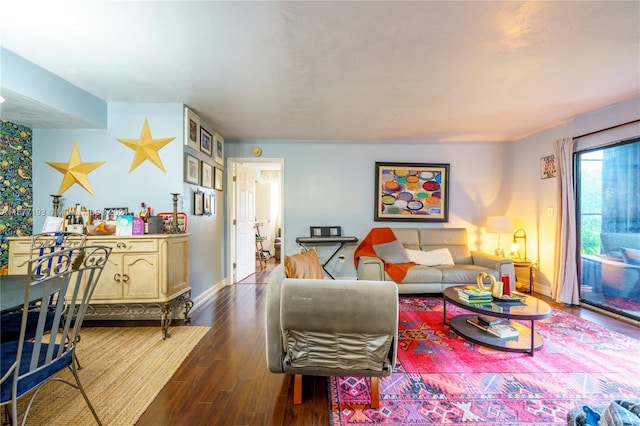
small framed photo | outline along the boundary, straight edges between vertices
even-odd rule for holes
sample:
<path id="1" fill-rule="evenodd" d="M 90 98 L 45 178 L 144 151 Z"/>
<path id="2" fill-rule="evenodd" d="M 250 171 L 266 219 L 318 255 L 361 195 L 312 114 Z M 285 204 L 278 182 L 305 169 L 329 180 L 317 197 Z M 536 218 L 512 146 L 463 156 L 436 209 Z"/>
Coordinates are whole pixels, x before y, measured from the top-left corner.
<path id="1" fill-rule="evenodd" d="M 116 220 L 118 216 L 124 216 L 129 214 L 128 208 L 126 207 L 105 207 L 104 210 L 103 216 L 103 220 L 108 221 L 114 221 Z"/>
<path id="2" fill-rule="evenodd" d="M 185 123 L 185 127 L 184 144 L 194 149 L 194 150 L 198 150 L 200 145 L 199 133 L 200 123 L 200 118 L 189 108 L 185 106 L 185 112 L 184 117 Z"/>
<path id="3" fill-rule="evenodd" d="M 185 154 L 185 181 L 192 184 L 199 185 L 199 160 L 195 157 L 189 154 Z"/>
<path id="4" fill-rule="evenodd" d="M 223 191 L 223 170 L 216 167 L 214 167 L 214 189 L 219 191 Z"/>
<path id="5" fill-rule="evenodd" d="M 212 195 L 209 191 L 204 194 L 204 207 L 203 209 L 204 215 L 211 215 L 212 213 Z"/>
<path id="6" fill-rule="evenodd" d="M 201 182 L 201 186 L 208 188 L 213 188 L 213 166 L 203 161 L 202 160 L 201 169 L 201 173 L 202 177 Z"/>
<path id="7" fill-rule="evenodd" d="M 202 127 L 200 127 L 200 151 L 210 156 L 212 155 L 212 135 L 207 130 Z"/>
<path id="8" fill-rule="evenodd" d="M 215 154 L 214 156 L 215 162 L 221 165 L 224 165 L 224 138 L 220 135 L 217 133 L 215 133 Z"/>
<path id="9" fill-rule="evenodd" d="M 540 158 L 540 167 L 541 179 L 554 178 L 556 177 L 556 172 L 555 155 L 550 155 Z"/>
<path id="10" fill-rule="evenodd" d="M 194 201 L 193 203 L 194 215 L 203 215 L 204 211 L 204 192 L 200 191 L 195 191 L 194 194 Z"/>

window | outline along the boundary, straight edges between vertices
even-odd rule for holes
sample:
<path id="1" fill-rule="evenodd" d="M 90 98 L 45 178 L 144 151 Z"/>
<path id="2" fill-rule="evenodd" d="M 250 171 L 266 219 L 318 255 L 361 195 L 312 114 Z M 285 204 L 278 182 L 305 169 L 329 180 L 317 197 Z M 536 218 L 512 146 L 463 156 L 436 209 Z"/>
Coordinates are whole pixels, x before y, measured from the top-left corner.
<path id="1" fill-rule="evenodd" d="M 581 302 L 589 304 L 635 319 L 640 319 L 640 137 L 632 140 L 605 147 L 582 151 L 575 154 L 577 223 L 579 236 L 580 294 Z"/>

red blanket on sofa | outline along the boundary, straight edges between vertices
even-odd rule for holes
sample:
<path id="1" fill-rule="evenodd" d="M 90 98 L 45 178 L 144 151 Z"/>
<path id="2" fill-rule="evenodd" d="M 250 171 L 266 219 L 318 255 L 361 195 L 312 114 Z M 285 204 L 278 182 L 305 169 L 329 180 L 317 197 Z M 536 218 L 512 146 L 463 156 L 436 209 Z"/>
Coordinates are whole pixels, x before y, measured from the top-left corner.
<path id="1" fill-rule="evenodd" d="M 388 263 L 383 259 L 378 256 L 375 250 L 375 246 L 377 245 L 389 243 L 397 240 L 396 237 L 391 228 L 385 227 L 387 228 L 373 228 L 362 241 L 355 251 L 354 258 L 355 267 L 358 268 L 359 257 L 363 256 L 367 256 L 380 258 L 383 262 L 385 271 L 396 283 L 400 283 L 404 278 L 409 268 L 415 265 L 415 262 L 403 263 Z"/>

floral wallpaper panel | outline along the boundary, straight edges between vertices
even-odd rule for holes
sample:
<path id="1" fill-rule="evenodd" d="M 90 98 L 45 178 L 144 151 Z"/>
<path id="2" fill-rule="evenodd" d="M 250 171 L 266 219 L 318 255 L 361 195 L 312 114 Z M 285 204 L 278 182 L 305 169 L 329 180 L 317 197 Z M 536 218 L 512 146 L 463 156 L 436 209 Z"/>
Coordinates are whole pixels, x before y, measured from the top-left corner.
<path id="1" fill-rule="evenodd" d="M 32 214 L 33 197 L 32 186 L 32 132 L 30 128 L 4 120 L 0 120 L 0 267 L 8 264 L 9 243 L 7 238 L 13 236 L 31 235 L 33 219 Z"/>

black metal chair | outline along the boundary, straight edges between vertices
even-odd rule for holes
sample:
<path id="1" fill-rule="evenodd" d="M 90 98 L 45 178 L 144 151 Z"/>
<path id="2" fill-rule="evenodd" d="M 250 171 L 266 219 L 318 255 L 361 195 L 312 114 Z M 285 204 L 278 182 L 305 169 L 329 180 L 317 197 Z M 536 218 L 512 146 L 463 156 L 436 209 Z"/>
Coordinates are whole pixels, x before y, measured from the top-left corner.
<path id="1" fill-rule="evenodd" d="M 79 390 L 83 396 L 97 423 L 101 423 L 80 381 L 74 361 L 75 349 L 87 306 L 111 251 L 111 247 L 101 246 L 85 246 L 80 248 L 64 248 L 29 260 L 25 286 L 25 295 L 22 312 L 20 335 L 16 341 L 2 343 L 0 347 L 2 363 L 0 369 L 0 405 L 10 408 L 9 418 L 12 425 L 18 425 L 17 400 L 26 395 L 31 395 L 21 424 L 25 423 L 34 400 L 43 386 L 51 381 L 61 381 Z M 74 376 L 75 384 L 55 375 L 65 368 L 69 368 Z M 48 305 L 48 309 L 30 310 L 33 304 L 39 302 Z M 36 312 L 35 326 L 28 324 L 30 312 Z M 27 328 L 36 331 L 32 338 L 27 337 Z M 51 320 L 51 328 L 47 332 L 45 324 Z M 49 319 L 51 312 L 53 317 Z"/>

